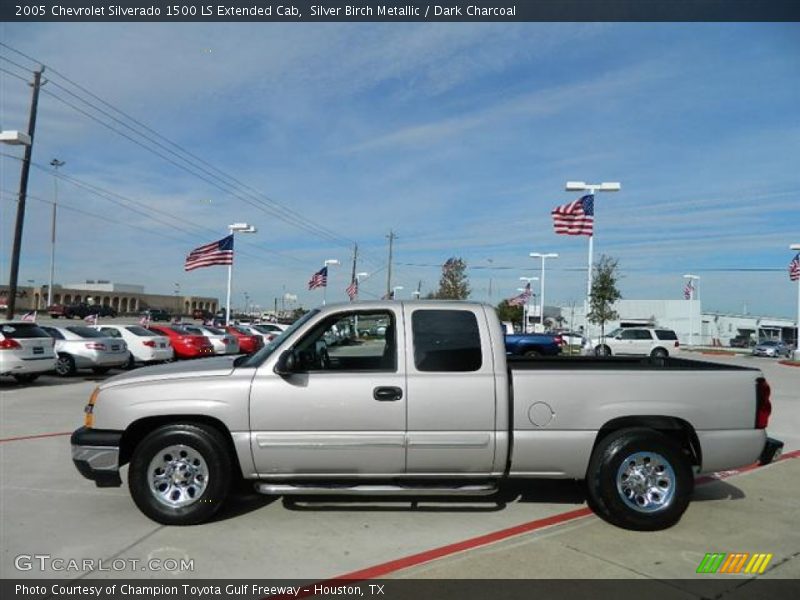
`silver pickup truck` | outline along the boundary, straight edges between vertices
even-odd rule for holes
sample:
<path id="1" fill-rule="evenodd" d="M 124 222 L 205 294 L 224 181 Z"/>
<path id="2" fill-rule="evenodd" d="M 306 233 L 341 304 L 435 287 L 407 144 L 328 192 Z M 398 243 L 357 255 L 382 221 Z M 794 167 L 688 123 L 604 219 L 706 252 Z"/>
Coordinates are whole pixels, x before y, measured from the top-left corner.
<path id="1" fill-rule="evenodd" d="M 181 525 L 206 521 L 222 506 L 233 483 L 244 477 L 264 494 L 336 494 L 445 496 L 493 494 L 505 480 L 553 478 L 584 480 L 590 505 L 609 522 L 628 528 L 648 530 L 668 527 L 679 519 L 690 501 L 695 474 L 772 461 L 782 444 L 768 439 L 765 430 L 771 409 L 769 386 L 758 370 L 675 358 L 507 358 L 501 324 L 492 308 L 478 303 L 432 301 L 388 302 L 331 305 L 308 313 L 255 355 L 236 358 L 215 358 L 143 369 L 111 378 L 94 390 L 85 411 L 85 426 L 72 433 L 73 461 L 80 472 L 99 486 L 121 486 L 120 468 L 128 463 L 128 485 L 134 501 L 145 514 L 159 523 Z"/>

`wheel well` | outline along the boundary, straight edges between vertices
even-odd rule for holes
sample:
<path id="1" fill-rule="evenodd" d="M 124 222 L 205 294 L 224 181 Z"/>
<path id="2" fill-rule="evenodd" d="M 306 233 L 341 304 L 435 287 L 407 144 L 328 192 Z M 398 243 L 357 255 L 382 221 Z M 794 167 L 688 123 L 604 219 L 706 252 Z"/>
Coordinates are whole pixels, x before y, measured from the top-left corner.
<path id="1" fill-rule="evenodd" d="M 685 453 L 693 466 L 700 466 L 702 462 L 702 455 L 700 443 L 694 428 L 686 421 L 676 417 L 652 415 L 642 415 L 617 418 L 610 421 L 603 425 L 599 431 L 594 444 L 593 451 L 600 441 L 612 433 L 619 430 L 634 427 L 643 427 L 655 430 L 672 439 Z"/>
<path id="2" fill-rule="evenodd" d="M 144 437 L 157 428 L 165 425 L 174 424 L 199 425 L 211 427 L 220 432 L 225 440 L 232 459 L 241 474 L 241 468 L 231 434 L 227 427 L 218 419 L 203 415 L 163 415 L 165 416 L 149 417 L 138 420 L 129 425 L 123 433 L 120 443 L 119 465 L 121 466 L 129 462 L 135 448 Z"/>

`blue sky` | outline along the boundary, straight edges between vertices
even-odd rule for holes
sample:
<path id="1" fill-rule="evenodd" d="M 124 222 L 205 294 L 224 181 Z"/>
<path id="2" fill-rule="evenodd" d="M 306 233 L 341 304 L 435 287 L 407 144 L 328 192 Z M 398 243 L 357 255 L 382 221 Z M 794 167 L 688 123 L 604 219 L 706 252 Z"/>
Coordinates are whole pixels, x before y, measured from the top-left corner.
<path id="1" fill-rule="evenodd" d="M 442 263 L 451 255 L 467 260 L 474 298 L 486 301 L 491 277 L 494 301 L 515 295 L 520 276 L 539 275 L 529 251 L 560 253 L 560 259 L 548 262 L 547 303 L 581 301 L 585 293 L 586 238 L 554 235 L 549 210 L 577 196 L 562 190 L 567 180 L 622 182 L 622 192 L 597 197 L 595 251 L 619 258 L 624 298 L 681 298 L 684 272 L 699 273 L 703 308 L 790 316 L 796 314 L 797 291 L 786 276 L 790 243 L 800 243 L 800 27 L 796 24 L 166 24 L 5 24 L 0 29 L 5 42 L 56 70 L 41 97 L 33 162 L 46 166 L 54 156 L 67 162 L 61 173 L 132 200 L 145 214 L 128 211 L 68 182 L 60 182 L 57 283 L 101 278 L 145 285 L 149 292 L 171 294 L 177 281 L 184 292 L 224 297 L 225 269 L 220 267 L 183 273 L 183 258 L 191 248 L 223 235 L 229 222 L 248 221 L 260 227 L 258 235 L 239 238 L 234 301 L 241 305 L 243 291 L 264 307 L 285 292 L 296 293 L 305 307 L 321 302 L 321 292 L 307 292 L 306 281 L 325 259 L 338 258 L 344 266 L 332 270 L 328 299 L 344 300 L 350 271 L 349 240 L 358 241 L 363 258 L 358 270 L 374 274 L 361 284 L 364 298 L 382 294 L 386 285 L 386 233 L 396 231 L 394 281 L 405 298 L 421 279 L 423 293 L 436 287 Z M 77 102 L 63 75 L 240 182 L 335 235 L 314 235 L 246 202 L 249 192 L 221 189 L 186 172 L 60 102 Z M 20 280 L 47 281 L 52 177 L 45 169 L 32 169 Z M 4 156 L 0 160 L 1 217 L 0 270 L 7 281 L 19 161 Z M 0 127 L 25 130 L 30 91 L 24 82 L 0 71 Z M 0 54 L 28 68 L 34 64 L 2 47 Z M 87 111 L 126 133 L 131 131 L 84 106 Z M 19 67 L 0 59 L 0 67 L 25 75 Z M 738 268 L 781 269 L 777 271 L 725 271 Z M 1 152 L 21 157 L 21 151 L 5 146 Z"/>

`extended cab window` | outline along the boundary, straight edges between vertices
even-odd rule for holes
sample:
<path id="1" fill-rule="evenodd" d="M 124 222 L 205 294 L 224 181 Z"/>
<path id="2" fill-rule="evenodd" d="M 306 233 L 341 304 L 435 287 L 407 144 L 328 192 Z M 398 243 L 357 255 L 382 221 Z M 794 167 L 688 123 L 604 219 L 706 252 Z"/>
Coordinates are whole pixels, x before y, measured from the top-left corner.
<path id="1" fill-rule="evenodd" d="M 395 371 L 397 367 L 397 349 L 394 318 L 391 312 L 362 312 L 340 313 L 325 320 L 300 341 L 295 349 L 300 371 Z"/>
<path id="2" fill-rule="evenodd" d="M 480 337 L 477 320 L 472 312 L 464 310 L 416 310 L 412 316 L 412 326 L 415 366 L 418 371 L 431 372 L 458 372 L 477 371 L 482 365 Z"/>

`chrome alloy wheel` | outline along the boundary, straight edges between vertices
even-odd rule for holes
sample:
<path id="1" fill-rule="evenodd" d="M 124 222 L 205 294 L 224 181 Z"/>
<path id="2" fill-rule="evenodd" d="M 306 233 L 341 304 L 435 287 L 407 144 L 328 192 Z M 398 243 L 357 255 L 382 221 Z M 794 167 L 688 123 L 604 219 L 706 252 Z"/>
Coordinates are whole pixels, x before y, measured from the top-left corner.
<path id="1" fill-rule="evenodd" d="M 621 464 L 618 470 L 616 479 L 617 489 L 620 496 L 626 504 L 637 511 L 645 513 L 653 513 L 666 509 L 671 503 L 674 497 L 676 489 L 676 476 L 673 468 L 667 460 L 659 454 L 650 452 L 638 452 L 627 457 Z"/>
<path id="2" fill-rule="evenodd" d="M 172 445 L 158 452 L 149 463 L 147 474 L 147 479 L 152 494 L 161 503 L 171 508 L 178 508 L 191 505 L 198 501 L 208 485 L 208 468 L 202 455 L 190 446 L 182 445 Z"/>

